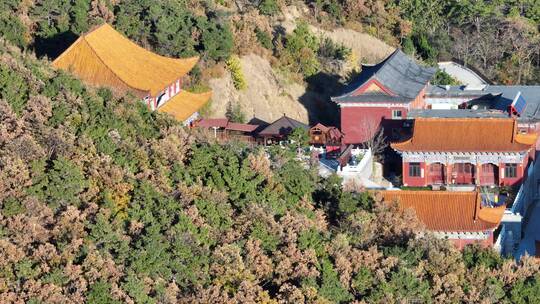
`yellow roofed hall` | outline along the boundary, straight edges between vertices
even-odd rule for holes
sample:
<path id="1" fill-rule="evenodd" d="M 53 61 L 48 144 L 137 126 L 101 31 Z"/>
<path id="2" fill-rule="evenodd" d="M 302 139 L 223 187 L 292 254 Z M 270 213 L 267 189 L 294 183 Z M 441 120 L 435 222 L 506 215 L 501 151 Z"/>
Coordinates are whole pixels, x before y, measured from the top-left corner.
<path id="1" fill-rule="evenodd" d="M 188 73 L 196 64 L 199 58 L 195 57 L 183 59 L 170 58 L 158 55 L 139 46 L 118 32 L 108 24 L 104 24 L 78 38 L 69 48 L 53 61 L 53 66 L 60 69 L 68 70 L 90 84 L 98 86 L 108 86 L 121 91 L 130 91 L 140 97 L 155 96 L 177 80 Z"/>

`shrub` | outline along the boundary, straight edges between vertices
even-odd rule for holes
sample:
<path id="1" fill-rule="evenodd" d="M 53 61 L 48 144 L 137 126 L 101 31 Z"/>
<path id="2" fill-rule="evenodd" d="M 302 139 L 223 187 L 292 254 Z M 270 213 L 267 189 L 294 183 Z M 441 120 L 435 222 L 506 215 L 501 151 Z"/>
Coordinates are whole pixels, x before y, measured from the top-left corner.
<path id="1" fill-rule="evenodd" d="M 29 89 L 26 80 L 20 75 L 22 74 L 17 73 L 10 68 L 4 65 L 0 65 L 0 98 L 5 99 L 10 105 L 13 111 L 17 113 L 17 114 L 21 114 L 23 110 L 26 105 L 29 95 Z"/>
<path id="2" fill-rule="evenodd" d="M 243 112 L 241 105 L 237 103 L 232 104 L 234 103 L 229 102 L 227 106 L 226 112 L 225 115 L 230 121 L 234 122 L 243 123 L 246 121 L 246 117 L 244 113 Z"/>
<path id="3" fill-rule="evenodd" d="M 264 0 L 259 4 L 258 8 L 261 13 L 261 14 L 266 15 L 272 16 L 281 11 L 278 4 L 276 0 Z"/>
<path id="4" fill-rule="evenodd" d="M 460 85 L 460 82 L 444 71 L 442 70 L 437 70 L 431 82 L 434 85 Z"/>
<path id="5" fill-rule="evenodd" d="M 335 59 L 342 60 L 347 60 L 352 53 L 351 49 L 341 44 L 335 43 L 331 38 L 326 37 L 322 41 L 318 50 L 318 55 L 322 57 Z"/>
<path id="6" fill-rule="evenodd" d="M 273 47 L 272 39 L 271 35 L 259 29 L 256 29 L 256 35 L 257 39 L 262 46 L 267 49 L 271 50 Z"/>
<path id="7" fill-rule="evenodd" d="M 309 77 L 312 76 L 318 72 L 320 65 L 316 55 L 319 48 L 319 40 L 310 31 L 307 23 L 301 21 L 297 26 L 293 33 L 287 36 L 285 46 L 283 52 L 282 60 L 293 72 L 300 73 L 305 77 Z"/>
<path id="8" fill-rule="evenodd" d="M 227 60 L 227 66 L 231 74 L 235 88 L 238 90 L 243 90 L 247 88 L 247 83 L 243 74 L 240 60 L 238 56 L 234 55 Z"/>

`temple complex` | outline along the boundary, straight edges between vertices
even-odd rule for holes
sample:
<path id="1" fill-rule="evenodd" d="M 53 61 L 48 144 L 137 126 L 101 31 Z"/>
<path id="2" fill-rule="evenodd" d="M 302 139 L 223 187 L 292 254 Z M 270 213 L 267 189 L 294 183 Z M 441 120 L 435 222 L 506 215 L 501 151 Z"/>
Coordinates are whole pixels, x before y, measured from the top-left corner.
<path id="1" fill-rule="evenodd" d="M 198 111 L 207 103 L 211 96 L 211 92 L 199 94 L 188 92 L 183 89 L 183 77 L 199 62 L 197 57 L 182 59 L 170 58 L 158 55 L 143 48 L 134 43 L 107 24 L 103 24 L 78 38 L 69 48 L 53 61 L 53 66 L 59 69 L 69 71 L 85 82 L 94 86 L 105 86 L 119 93 L 130 93 L 142 99 L 150 109 L 171 114 L 178 120 L 188 125 L 198 118 Z"/>

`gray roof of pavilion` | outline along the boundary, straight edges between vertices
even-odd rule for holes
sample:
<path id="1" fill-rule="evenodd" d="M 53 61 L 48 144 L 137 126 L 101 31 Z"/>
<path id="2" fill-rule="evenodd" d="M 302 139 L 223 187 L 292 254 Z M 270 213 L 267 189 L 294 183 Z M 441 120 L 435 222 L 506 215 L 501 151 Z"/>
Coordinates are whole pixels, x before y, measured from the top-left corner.
<path id="1" fill-rule="evenodd" d="M 390 102 L 408 103 L 415 99 L 436 72 L 436 68 L 421 66 L 398 48 L 393 53 L 381 62 L 372 66 L 363 66 L 362 71 L 345 89 L 346 94 L 331 98 L 335 103 L 347 102 L 379 102 L 383 101 Z M 353 96 L 352 93 L 358 88 L 372 79 L 375 79 L 397 96 L 390 96 L 383 93 L 370 93 Z"/>
<path id="2" fill-rule="evenodd" d="M 507 118 L 510 116 L 506 113 L 502 112 L 498 110 L 483 110 L 461 109 L 440 110 L 438 109 L 412 109 L 407 113 L 407 118 Z"/>
<path id="3" fill-rule="evenodd" d="M 285 115 L 275 121 L 259 132 L 258 134 L 264 136 L 285 136 L 292 132 L 295 128 L 302 128 L 308 131 L 309 126 L 294 119 L 287 117 Z"/>
<path id="4" fill-rule="evenodd" d="M 522 115 L 518 119 L 519 121 L 534 122 L 540 121 L 540 86 L 528 86 L 520 85 L 514 86 L 492 85 L 488 85 L 482 88 L 468 88 L 464 86 L 448 86 L 450 87 L 429 85 L 426 91 L 426 96 L 430 98 L 436 98 L 461 97 L 470 98 L 469 105 L 477 105 L 481 108 L 497 110 L 507 112 L 510 105 L 519 91 L 527 103 Z"/>

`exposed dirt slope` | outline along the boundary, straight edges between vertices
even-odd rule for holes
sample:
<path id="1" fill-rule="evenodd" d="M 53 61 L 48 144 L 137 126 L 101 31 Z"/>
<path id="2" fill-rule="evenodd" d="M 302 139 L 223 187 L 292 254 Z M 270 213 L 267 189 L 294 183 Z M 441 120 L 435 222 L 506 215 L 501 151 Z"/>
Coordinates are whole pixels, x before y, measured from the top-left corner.
<path id="1" fill-rule="evenodd" d="M 247 90 L 237 91 L 234 87 L 230 74 L 226 72 L 223 77 L 210 80 L 210 85 L 214 93 L 211 109 L 212 117 L 224 117 L 228 102 L 237 103 L 241 105 L 248 119 L 255 117 L 270 122 L 285 114 L 305 123 L 320 121 L 331 123 L 337 121 L 337 112 L 329 99 L 336 81 L 330 78 L 321 77 L 315 81 L 319 91 L 326 91 L 322 93 L 317 93 L 309 90 L 306 84 L 302 84 L 287 82 L 273 70 L 268 60 L 253 54 L 241 57 L 242 69 L 248 85 Z M 312 30 L 316 33 L 328 37 L 353 49 L 358 58 L 365 63 L 375 63 L 392 52 L 393 48 L 381 41 L 371 36 L 348 29 L 338 29 L 331 31 L 327 31 L 313 27 Z M 280 25 L 288 32 L 294 29 L 298 11 L 293 11 L 292 13 L 288 13 Z"/>
<path id="2" fill-rule="evenodd" d="M 313 32 L 325 37 L 328 37 L 335 42 L 340 43 L 352 49 L 354 52 L 363 63 L 376 63 L 388 56 L 395 48 L 390 46 L 384 42 L 368 34 L 358 32 L 350 29 L 340 28 L 330 31 L 323 30 L 315 27 L 311 27 Z"/>
<path id="3" fill-rule="evenodd" d="M 213 91 L 212 106 L 212 116 L 217 117 L 224 117 L 228 102 L 240 104 L 248 119 L 254 117 L 270 122 L 285 114 L 300 121 L 308 123 L 308 111 L 298 100 L 304 95 L 306 90 L 303 85 L 294 83 L 284 84 L 272 69 L 269 62 L 260 56 L 251 54 L 241 58 L 242 69 L 248 84 L 247 89 L 239 91 L 234 88 L 230 73 L 227 72 L 223 77 L 216 79 L 212 79 L 209 83 Z"/>

